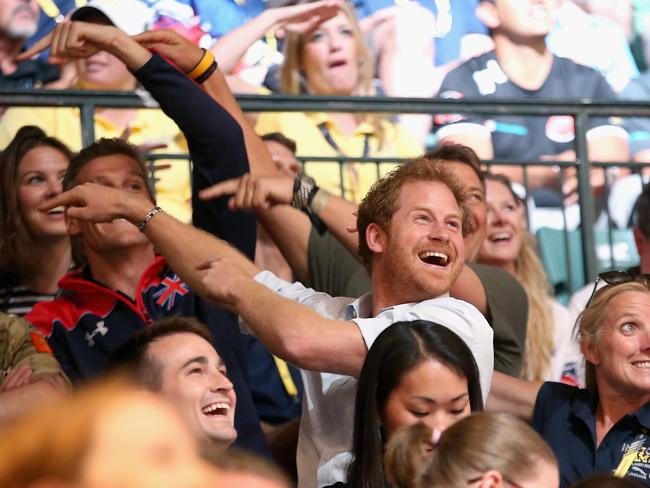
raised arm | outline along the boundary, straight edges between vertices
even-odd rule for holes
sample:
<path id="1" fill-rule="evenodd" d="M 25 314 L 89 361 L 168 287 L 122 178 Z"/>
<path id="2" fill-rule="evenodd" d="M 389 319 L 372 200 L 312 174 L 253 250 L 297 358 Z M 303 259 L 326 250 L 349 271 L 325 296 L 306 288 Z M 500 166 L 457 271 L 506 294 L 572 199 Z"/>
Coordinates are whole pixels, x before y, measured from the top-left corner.
<path id="1" fill-rule="evenodd" d="M 216 200 L 209 205 L 200 205 L 196 192 L 217 182 L 242 175 L 249 169 L 242 131 L 238 122 L 195 83 L 157 54 L 152 55 L 147 48 L 115 27 L 79 22 L 66 22 L 57 25 L 52 33 L 24 54 L 30 55 L 52 46 L 52 60 L 60 61 L 89 56 L 99 50 L 105 50 L 122 60 L 159 103 L 162 110 L 181 128 L 187 139 L 193 164 L 194 221 L 210 232 L 225 239 L 250 256 L 254 256 L 255 236 L 255 223 L 252 217 L 236 215 L 228 210 L 226 199 Z M 185 49 L 183 56 L 177 56 L 181 69 L 196 64 L 203 54 L 200 49 L 186 41 L 193 49 Z M 184 44 L 177 44 L 179 48 L 188 47 Z"/>
<path id="2" fill-rule="evenodd" d="M 319 1 L 283 7 L 265 9 L 261 14 L 225 35 L 215 43 L 211 50 L 219 61 L 222 72 L 229 75 L 247 50 L 257 41 L 265 36 L 267 32 L 282 28 L 299 32 L 307 32 L 326 20 L 336 15 L 342 3 L 340 0 L 323 0 Z"/>

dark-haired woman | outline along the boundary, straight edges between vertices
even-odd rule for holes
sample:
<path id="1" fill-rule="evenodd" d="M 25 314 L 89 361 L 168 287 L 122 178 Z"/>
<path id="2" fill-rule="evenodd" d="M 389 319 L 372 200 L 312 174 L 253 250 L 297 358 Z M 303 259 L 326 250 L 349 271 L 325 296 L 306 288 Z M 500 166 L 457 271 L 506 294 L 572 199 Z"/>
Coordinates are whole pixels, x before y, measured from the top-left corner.
<path id="1" fill-rule="evenodd" d="M 41 204 L 62 192 L 62 179 L 72 155 L 71 151 L 57 139 L 48 136 L 39 128 L 32 126 L 21 127 L 0 157 L 0 310 L 22 316 L 29 312 L 35 303 L 52 299 L 57 289 L 57 281 L 70 267 L 72 262 L 70 241 L 67 231 L 62 208 L 48 211 L 40 210 Z"/>
<path id="2" fill-rule="evenodd" d="M 354 460 L 350 466 L 347 484 L 337 483 L 335 487 L 373 488 L 389 486 L 382 461 L 385 444 L 398 429 L 420 422 L 432 429 L 434 438 L 451 425 L 473 412 L 482 410 L 483 406 L 478 369 L 469 348 L 456 334 L 445 327 L 432 322 L 419 321 L 396 323 L 380 334 L 369 351 L 360 374 L 356 398 L 353 448 Z"/>

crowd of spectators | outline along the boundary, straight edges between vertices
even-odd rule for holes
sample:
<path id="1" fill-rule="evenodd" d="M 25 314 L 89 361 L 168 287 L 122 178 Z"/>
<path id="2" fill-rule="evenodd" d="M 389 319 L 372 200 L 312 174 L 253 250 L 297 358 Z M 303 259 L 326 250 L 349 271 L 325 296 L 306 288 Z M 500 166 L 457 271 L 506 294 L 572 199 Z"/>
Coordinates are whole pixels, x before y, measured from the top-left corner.
<path id="1" fill-rule="evenodd" d="M 437 97 L 444 99 L 648 101 L 650 13 L 644 1 L 571 0 L 319 1 L 249 0 L 0 0 L 0 89 L 111 91 L 137 94 L 148 108 L 94 107 L 94 142 L 82 131 L 78 106 L 3 106 L 0 121 L 0 484 L 7 488 L 289 487 L 567 487 L 650 486 L 650 184 L 645 185 L 644 163 L 650 161 L 650 118 L 590 117 L 586 126 L 587 157 L 614 165 L 592 168 L 588 176 L 601 219 L 633 233 L 640 264 L 630 270 L 607 270 L 564 304 L 555 298 L 534 241 L 544 208 L 556 217 L 576 204 L 578 183 L 577 164 L 576 133 L 571 116 L 455 113 L 407 114 L 297 111 L 278 102 L 278 111 L 244 113 L 233 94 L 379 97 Z M 538 161 L 526 169 L 516 163 Z"/>

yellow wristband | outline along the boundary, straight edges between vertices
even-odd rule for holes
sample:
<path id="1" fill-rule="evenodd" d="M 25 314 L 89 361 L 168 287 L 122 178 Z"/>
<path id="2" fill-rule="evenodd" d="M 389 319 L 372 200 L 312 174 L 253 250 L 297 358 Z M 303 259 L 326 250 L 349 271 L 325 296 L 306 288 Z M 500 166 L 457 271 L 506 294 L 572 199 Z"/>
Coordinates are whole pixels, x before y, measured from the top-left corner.
<path id="1" fill-rule="evenodd" d="M 205 50 L 202 58 L 196 66 L 189 72 L 187 74 L 188 77 L 195 80 L 205 73 L 212 65 L 215 61 L 214 56 L 210 50 Z"/>

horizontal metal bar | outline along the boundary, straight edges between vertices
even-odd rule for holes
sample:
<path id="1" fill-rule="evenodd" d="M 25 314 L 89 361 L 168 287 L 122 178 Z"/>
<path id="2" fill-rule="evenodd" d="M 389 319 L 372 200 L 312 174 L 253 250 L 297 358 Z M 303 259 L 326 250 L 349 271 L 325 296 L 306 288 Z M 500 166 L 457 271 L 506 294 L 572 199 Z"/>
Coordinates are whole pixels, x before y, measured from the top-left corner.
<path id="1" fill-rule="evenodd" d="M 532 115 L 575 115 L 582 113 L 592 116 L 650 116 L 650 101 L 594 101 L 586 99 L 574 100 L 523 100 L 483 98 L 465 98 L 458 100 L 435 98 L 403 98 L 373 97 L 342 97 L 302 95 L 271 94 L 273 95 L 238 95 L 237 99 L 245 111 L 254 111 L 355 112 L 414 113 L 464 113 Z M 45 106 L 81 106 L 87 103 L 102 107 L 133 108 L 158 106 L 149 97 L 132 93 L 85 90 L 47 90 L 35 89 L 20 91 L 0 91 L 0 105 Z"/>

